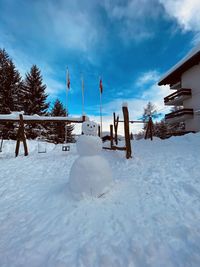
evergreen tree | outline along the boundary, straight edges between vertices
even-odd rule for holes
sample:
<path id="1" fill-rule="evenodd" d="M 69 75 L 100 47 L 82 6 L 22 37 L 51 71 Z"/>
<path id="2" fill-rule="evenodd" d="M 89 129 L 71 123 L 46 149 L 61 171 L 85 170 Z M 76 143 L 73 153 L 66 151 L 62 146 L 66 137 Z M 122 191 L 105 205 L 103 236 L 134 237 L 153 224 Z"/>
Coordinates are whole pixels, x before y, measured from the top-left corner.
<path id="1" fill-rule="evenodd" d="M 39 69 L 35 64 L 31 68 L 29 73 L 27 73 L 23 84 L 23 88 L 25 93 L 24 96 L 24 113 L 28 115 L 34 115 L 36 114 L 40 116 L 47 115 L 48 115 L 47 110 L 49 106 L 49 103 L 47 103 L 47 99 L 48 95 L 45 93 L 46 87 L 45 83 L 44 85 L 41 73 Z M 33 139 L 41 135 L 41 130 L 42 128 L 42 132 L 47 132 L 47 128 L 46 124 L 45 126 L 37 124 L 31 124 L 26 127 L 26 134 L 28 138 L 32 138 Z"/>
<path id="2" fill-rule="evenodd" d="M 9 114 L 13 111 L 19 111 L 23 110 L 23 90 L 21 78 L 19 73 L 16 69 L 15 65 L 14 64 L 5 50 L 6 49 L 0 49 L 0 114 Z M 16 137 L 16 133 L 14 131 L 14 124 L 12 123 L 6 123 L 1 125 L 0 130 L 3 134 L 3 138 L 7 139 L 8 138 L 14 138 Z"/>
<path id="3" fill-rule="evenodd" d="M 25 78 L 23 87 L 25 92 L 25 98 L 24 100 L 25 104 L 24 108 L 25 114 L 32 115 L 36 114 L 39 115 L 45 115 L 47 114 L 47 110 L 49 106 L 49 103 L 47 103 L 47 95 L 45 92 L 46 86 L 43 82 L 42 76 L 40 71 L 38 67 L 35 65 L 33 65 L 29 73 L 27 73 Z"/>
<path id="4" fill-rule="evenodd" d="M 0 113 L 3 114 L 9 114 L 13 111 L 21 111 L 23 108 L 23 104 L 22 100 L 23 90 L 21 78 L 19 73 L 16 69 L 16 68 L 14 64 L 5 50 L 6 49 L 0 49 Z"/>
<path id="5" fill-rule="evenodd" d="M 60 123 L 54 122 L 56 123 L 51 123 L 49 126 L 49 132 L 48 137 L 49 141 L 51 141 L 55 143 L 64 143 L 65 141 L 68 142 L 73 142 L 74 140 L 73 135 L 72 137 L 72 132 L 74 128 L 74 126 L 70 124 L 66 124 L 65 122 L 58 122 Z M 58 98 L 55 102 L 51 112 L 51 116 L 55 116 L 55 117 L 59 116 L 64 117 L 66 116 L 66 111 L 64 108 L 62 103 L 61 103 Z"/>
<path id="6" fill-rule="evenodd" d="M 142 119 L 144 123 L 143 130 L 146 132 L 148 124 L 149 119 L 150 117 L 152 118 L 156 118 L 158 116 L 157 111 L 155 105 L 150 102 L 148 102 L 146 107 L 144 107 L 144 111 L 142 117 Z M 150 138 L 150 131 L 149 133 L 147 138 Z M 152 130 L 153 132 L 153 136 L 154 134 L 154 126 Z"/>
<path id="7" fill-rule="evenodd" d="M 168 136 L 169 138 L 168 133 L 168 124 L 163 120 L 159 121 L 161 122 L 156 122 L 154 125 L 154 135 L 162 139 L 166 139 Z"/>
<path id="8" fill-rule="evenodd" d="M 150 115 L 152 117 L 157 117 L 157 113 L 155 105 L 150 102 L 149 101 L 147 105 L 144 109 L 144 112 L 142 118 L 142 119 L 144 122 L 148 122 L 149 120 Z"/>

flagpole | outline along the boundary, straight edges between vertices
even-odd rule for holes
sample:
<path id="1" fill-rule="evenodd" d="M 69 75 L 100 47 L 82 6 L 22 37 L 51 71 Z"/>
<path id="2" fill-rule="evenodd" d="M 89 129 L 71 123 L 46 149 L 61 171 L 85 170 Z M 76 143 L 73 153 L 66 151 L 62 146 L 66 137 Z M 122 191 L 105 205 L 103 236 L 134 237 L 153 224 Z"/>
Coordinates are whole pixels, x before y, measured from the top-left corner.
<path id="1" fill-rule="evenodd" d="M 100 84 L 99 85 L 100 89 L 99 87 L 100 97 L 100 128 L 101 126 L 100 136 L 102 139 L 102 131 L 103 133 L 102 126 L 102 81 L 100 76 L 99 78 L 99 82 Z"/>
<path id="2" fill-rule="evenodd" d="M 67 66 L 66 79 L 66 118 L 68 115 L 67 116 L 68 112 L 68 96 L 69 84 L 68 86 L 69 80 L 69 71 Z M 68 132 L 67 125 L 67 121 L 65 124 L 65 143 L 67 143 L 67 134 L 68 136 L 67 130 Z"/>
<path id="3" fill-rule="evenodd" d="M 101 139 L 102 137 L 102 94 L 100 91 L 100 121 L 101 129 L 100 134 L 101 132 Z"/>
<path id="4" fill-rule="evenodd" d="M 69 76 L 69 71 L 67 66 L 66 80 L 66 115 L 67 117 L 68 109 L 68 88 L 69 90 L 68 86 Z"/>
<path id="5" fill-rule="evenodd" d="M 82 114 L 84 117 L 84 84 L 83 73 L 82 76 Z"/>

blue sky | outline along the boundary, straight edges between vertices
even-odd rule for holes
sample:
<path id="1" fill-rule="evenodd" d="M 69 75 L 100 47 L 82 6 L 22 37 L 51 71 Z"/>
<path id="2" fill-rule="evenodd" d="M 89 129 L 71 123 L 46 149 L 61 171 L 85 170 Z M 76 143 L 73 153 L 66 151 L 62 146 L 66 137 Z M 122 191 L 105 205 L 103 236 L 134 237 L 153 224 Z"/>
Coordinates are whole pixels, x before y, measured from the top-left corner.
<path id="1" fill-rule="evenodd" d="M 12 58 L 23 76 L 30 68 L 32 64 L 37 64 L 41 70 L 51 103 L 58 97 L 65 104 L 66 95 L 65 84 L 67 66 L 69 67 L 71 82 L 71 89 L 69 93 L 69 112 L 76 115 L 81 114 L 81 73 L 83 74 L 85 83 L 85 110 L 87 114 L 98 120 L 99 106 L 99 76 L 103 76 L 103 84 L 104 88 L 103 99 L 104 123 L 109 124 L 111 119 L 110 115 L 114 111 L 120 112 L 122 102 L 126 101 L 129 105 L 131 118 L 137 118 L 142 112 L 145 105 L 149 100 L 155 103 L 159 111 L 163 106 L 163 97 L 170 92 L 167 87 L 157 87 L 157 82 L 161 75 L 185 55 L 200 39 L 200 0 L 117 0 L 113 1 L 105 0 L 39 0 L 0 0 L 0 47 L 5 48 Z"/>

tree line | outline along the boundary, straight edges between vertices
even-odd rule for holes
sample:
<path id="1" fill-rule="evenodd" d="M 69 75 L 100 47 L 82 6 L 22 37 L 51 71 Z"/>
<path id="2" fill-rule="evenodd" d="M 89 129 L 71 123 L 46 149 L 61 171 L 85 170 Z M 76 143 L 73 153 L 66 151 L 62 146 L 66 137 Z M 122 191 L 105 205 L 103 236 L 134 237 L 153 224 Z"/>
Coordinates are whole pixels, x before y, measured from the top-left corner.
<path id="1" fill-rule="evenodd" d="M 144 124 L 143 130 L 141 131 L 137 134 L 135 136 L 136 139 L 140 139 L 144 138 L 147 127 L 147 123 L 145 123 L 146 122 L 148 122 L 150 116 L 151 116 L 154 122 L 152 132 L 153 130 L 153 136 L 158 137 L 162 139 L 164 139 L 168 138 L 173 135 L 176 134 L 183 132 L 184 132 L 185 128 L 185 127 L 184 123 L 180 122 L 176 122 L 172 124 L 167 123 L 164 118 L 159 120 L 159 118 L 163 116 L 157 111 L 156 106 L 152 103 L 150 102 L 149 101 L 144 109 L 143 114 L 141 119 L 144 121 Z M 179 108 L 177 107 L 172 107 L 171 110 L 171 112 L 175 111 Z M 155 123 L 155 119 L 157 120 Z M 150 137 L 149 135 L 148 138 Z"/>
<path id="2" fill-rule="evenodd" d="M 67 116 L 66 111 L 61 101 L 58 99 L 53 103 L 53 107 L 49 109 L 50 105 L 46 91 L 47 86 L 43 82 L 43 78 L 40 70 L 36 65 L 32 65 L 30 71 L 26 73 L 25 77 L 23 80 L 13 61 L 8 54 L 5 49 L 0 49 L 0 114 L 10 114 L 13 112 L 19 112 L 23 111 L 26 115 L 53 116 Z M 42 138 L 48 141 L 58 143 L 62 143 L 65 141 L 69 142 L 73 141 L 73 137 L 72 133 L 74 126 L 70 124 L 66 125 L 62 123 L 47 123 L 43 125 L 39 124 L 34 124 L 26 125 L 25 129 L 27 138 L 29 139 Z M 16 139 L 17 127 L 16 123 L 4 123 L 0 125 L 0 135 L 5 139 Z"/>

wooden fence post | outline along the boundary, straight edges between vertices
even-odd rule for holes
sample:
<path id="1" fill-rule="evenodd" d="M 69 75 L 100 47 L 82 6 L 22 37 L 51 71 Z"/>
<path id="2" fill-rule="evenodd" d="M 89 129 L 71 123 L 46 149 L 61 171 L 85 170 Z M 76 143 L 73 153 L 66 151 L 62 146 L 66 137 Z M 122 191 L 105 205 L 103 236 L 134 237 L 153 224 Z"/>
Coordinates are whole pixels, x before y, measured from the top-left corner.
<path id="1" fill-rule="evenodd" d="M 100 125 L 98 125 L 98 136 L 101 137 L 100 134 L 101 136 L 101 132 Z"/>
<path id="2" fill-rule="evenodd" d="M 146 131 L 145 135 L 145 139 L 149 139 L 148 138 L 149 132 L 150 134 L 151 142 L 153 139 L 153 122 L 151 117 L 149 117 L 149 122 L 148 122 Z"/>
<path id="3" fill-rule="evenodd" d="M 117 134 L 118 130 L 119 117 L 118 115 L 116 119 L 115 111 L 113 114 L 114 127 L 115 135 L 115 139 L 114 137 L 116 146 L 118 143 L 118 138 Z"/>
<path id="4" fill-rule="evenodd" d="M 110 125 L 110 135 L 111 141 L 110 139 L 111 149 L 113 146 L 113 125 Z"/>
<path id="5" fill-rule="evenodd" d="M 130 140 L 129 125 L 129 117 L 128 108 L 125 106 L 123 106 L 122 109 L 124 117 L 124 131 L 125 135 L 126 151 L 126 158 L 128 159 L 132 157 L 131 143 Z"/>
<path id="6" fill-rule="evenodd" d="M 19 152 L 20 145 L 20 141 L 22 141 L 24 146 L 24 155 L 27 156 L 28 154 L 28 149 L 27 145 L 26 140 L 24 129 L 24 125 L 23 116 L 21 113 L 19 116 L 20 121 L 19 122 L 19 127 L 17 135 L 17 140 L 15 152 L 16 157 L 18 156 Z"/>

